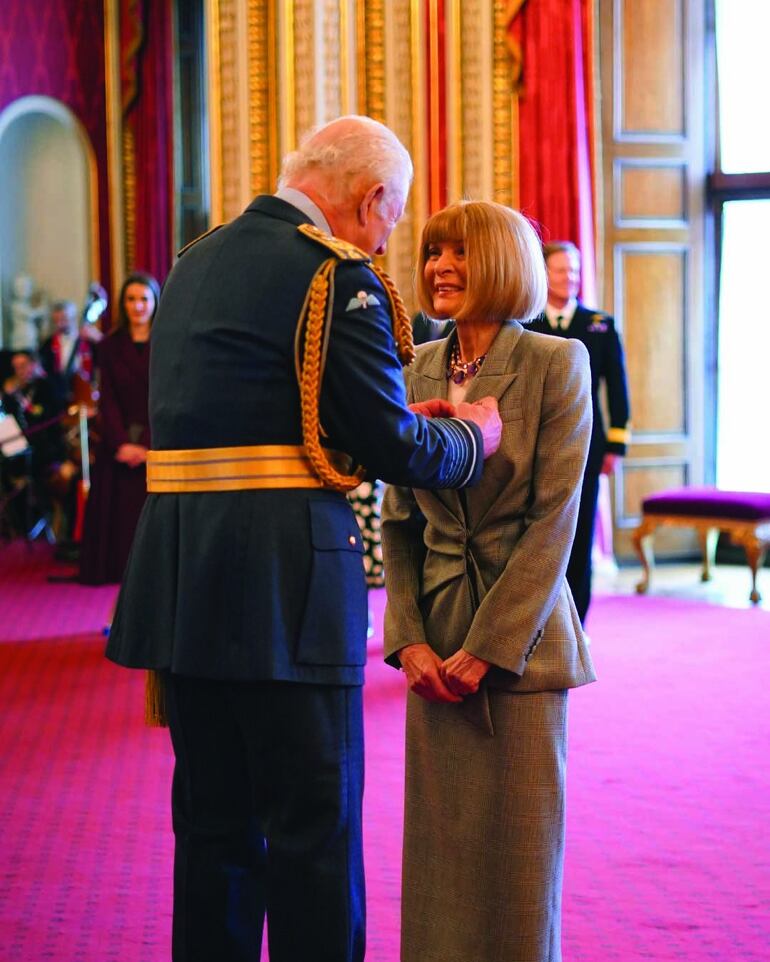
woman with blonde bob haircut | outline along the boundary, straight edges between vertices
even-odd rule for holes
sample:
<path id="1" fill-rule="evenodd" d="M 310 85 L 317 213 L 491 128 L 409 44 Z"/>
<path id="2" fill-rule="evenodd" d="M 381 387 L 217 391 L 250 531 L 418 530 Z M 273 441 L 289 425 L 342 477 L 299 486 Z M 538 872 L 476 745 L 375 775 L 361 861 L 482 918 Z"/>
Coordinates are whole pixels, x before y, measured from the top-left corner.
<path id="1" fill-rule="evenodd" d="M 487 462 L 479 485 L 459 492 L 388 487 L 383 504 L 383 545 L 388 601 L 385 620 L 385 657 L 389 663 L 404 670 L 408 684 L 401 962 L 560 962 L 567 691 L 595 680 L 593 666 L 565 578 L 591 429 L 590 371 L 587 353 L 580 342 L 529 332 L 522 323 L 541 312 L 546 296 L 545 268 L 538 236 L 522 214 L 494 203 L 463 201 L 433 215 L 424 227 L 419 258 L 418 293 L 429 316 L 457 321 L 448 339 L 422 345 L 406 376 L 409 402 L 424 415 L 450 415 L 457 403 L 495 396 L 504 423 L 500 448 Z"/>

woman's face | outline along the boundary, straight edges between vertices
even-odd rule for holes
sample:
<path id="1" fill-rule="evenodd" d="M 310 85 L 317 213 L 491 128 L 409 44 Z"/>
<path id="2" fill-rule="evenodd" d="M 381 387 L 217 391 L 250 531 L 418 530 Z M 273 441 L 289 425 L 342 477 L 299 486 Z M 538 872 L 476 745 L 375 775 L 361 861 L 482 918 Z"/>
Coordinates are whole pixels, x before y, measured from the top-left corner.
<path id="1" fill-rule="evenodd" d="M 438 318 L 453 318 L 461 308 L 465 299 L 467 275 L 464 245 L 464 241 L 442 241 L 431 244 L 428 248 L 424 271 L 424 276 L 428 289 L 432 295 L 434 316 Z"/>
<path id="2" fill-rule="evenodd" d="M 134 325 L 149 324 L 152 318 L 155 306 L 155 297 L 150 287 L 140 283 L 130 283 L 124 292 L 123 305 L 130 324 Z"/>

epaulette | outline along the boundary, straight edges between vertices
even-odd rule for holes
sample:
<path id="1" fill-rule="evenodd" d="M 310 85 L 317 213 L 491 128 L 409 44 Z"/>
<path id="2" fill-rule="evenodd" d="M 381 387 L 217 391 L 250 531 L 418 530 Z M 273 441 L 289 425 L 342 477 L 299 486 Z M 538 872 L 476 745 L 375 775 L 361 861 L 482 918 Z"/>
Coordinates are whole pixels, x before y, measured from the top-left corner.
<path id="1" fill-rule="evenodd" d="M 591 333 L 595 333 L 606 332 L 608 329 L 608 323 L 610 320 L 610 315 L 600 312 L 593 312 L 591 316 L 590 322 L 586 330 Z"/>
<path id="2" fill-rule="evenodd" d="M 358 247 L 351 243 L 328 234 L 314 225 L 305 223 L 298 227 L 298 231 L 310 239 L 326 247 L 337 257 L 342 260 L 366 262 L 371 262 L 371 257 Z"/>
<path id="3" fill-rule="evenodd" d="M 206 237 L 220 229 L 223 225 L 220 224 L 212 228 L 198 236 L 189 242 L 178 251 L 176 256 L 179 258 L 185 254 L 190 248 Z"/>

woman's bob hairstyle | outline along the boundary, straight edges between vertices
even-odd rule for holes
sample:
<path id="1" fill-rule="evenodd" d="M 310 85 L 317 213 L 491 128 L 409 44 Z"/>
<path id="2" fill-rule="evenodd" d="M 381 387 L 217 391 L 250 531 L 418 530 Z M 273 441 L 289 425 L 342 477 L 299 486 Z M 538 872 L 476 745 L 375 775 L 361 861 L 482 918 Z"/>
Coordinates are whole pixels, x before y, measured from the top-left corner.
<path id="1" fill-rule="evenodd" d="M 463 242 L 467 274 L 464 304 L 454 317 L 456 321 L 473 320 L 500 324 L 509 319 L 527 321 L 539 315 L 545 307 L 547 295 L 546 272 L 540 239 L 531 224 L 521 213 L 498 203 L 481 201 L 462 201 L 448 206 L 430 217 L 423 228 L 416 280 L 419 303 L 427 315 L 435 317 L 432 292 L 425 278 L 425 268 L 431 245 L 442 242 Z"/>

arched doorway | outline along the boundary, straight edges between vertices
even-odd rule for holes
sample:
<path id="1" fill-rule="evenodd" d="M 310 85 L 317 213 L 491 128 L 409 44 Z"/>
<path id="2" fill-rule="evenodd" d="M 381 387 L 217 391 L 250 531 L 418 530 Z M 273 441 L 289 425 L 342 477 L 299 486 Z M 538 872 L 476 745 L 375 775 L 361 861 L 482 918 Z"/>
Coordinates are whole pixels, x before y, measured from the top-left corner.
<path id="1" fill-rule="evenodd" d="M 14 278 L 21 274 L 33 278 L 37 299 L 43 303 L 65 298 L 82 304 L 89 282 L 98 276 L 98 252 L 99 248 L 95 158 L 88 136 L 75 116 L 63 103 L 45 96 L 27 96 L 14 101 L 0 115 L 0 238 L 0 344 L 12 346 L 10 307 Z"/>

